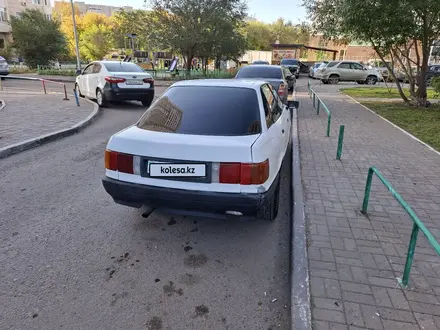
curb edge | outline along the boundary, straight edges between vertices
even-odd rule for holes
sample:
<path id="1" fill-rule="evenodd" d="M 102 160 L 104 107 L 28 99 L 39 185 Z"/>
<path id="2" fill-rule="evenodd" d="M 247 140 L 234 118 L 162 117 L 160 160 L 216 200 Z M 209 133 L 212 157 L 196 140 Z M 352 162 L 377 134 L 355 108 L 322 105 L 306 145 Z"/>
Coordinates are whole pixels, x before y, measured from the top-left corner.
<path id="1" fill-rule="evenodd" d="M 291 329 L 304 330 L 311 329 L 310 292 L 309 275 L 309 268 L 307 252 L 306 221 L 305 216 L 302 184 L 299 146 L 298 117 L 297 113 L 298 109 L 294 108 L 293 113 L 292 123 L 294 123 L 292 130 L 292 188 L 293 206 L 291 224 L 292 239 L 291 246 Z"/>
<path id="2" fill-rule="evenodd" d="M 84 99 L 88 102 L 93 104 L 93 110 L 87 118 L 77 123 L 73 126 L 69 128 L 57 131 L 24 141 L 1 148 L 0 149 L 0 159 L 28 150 L 47 143 L 65 137 L 72 135 L 80 131 L 92 123 L 98 116 L 100 114 L 99 107 L 96 103 L 86 99 Z"/>

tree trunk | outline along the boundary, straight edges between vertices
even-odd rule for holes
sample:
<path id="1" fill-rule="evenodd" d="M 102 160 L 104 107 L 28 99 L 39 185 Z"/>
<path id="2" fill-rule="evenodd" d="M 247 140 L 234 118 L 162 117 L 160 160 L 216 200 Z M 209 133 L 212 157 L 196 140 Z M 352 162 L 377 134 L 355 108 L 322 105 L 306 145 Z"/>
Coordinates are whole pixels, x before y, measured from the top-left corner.
<path id="1" fill-rule="evenodd" d="M 426 107 L 427 105 L 427 92 L 426 79 L 425 79 L 428 68 L 428 63 L 430 51 L 430 46 L 426 44 L 422 43 L 422 60 L 420 73 L 417 78 L 418 84 L 418 89 L 416 93 L 417 101 L 417 106 L 422 107 Z"/>
<path id="2" fill-rule="evenodd" d="M 187 52 L 186 55 L 186 75 L 189 76 L 190 74 L 191 69 L 192 65 L 193 55 L 191 52 Z"/>

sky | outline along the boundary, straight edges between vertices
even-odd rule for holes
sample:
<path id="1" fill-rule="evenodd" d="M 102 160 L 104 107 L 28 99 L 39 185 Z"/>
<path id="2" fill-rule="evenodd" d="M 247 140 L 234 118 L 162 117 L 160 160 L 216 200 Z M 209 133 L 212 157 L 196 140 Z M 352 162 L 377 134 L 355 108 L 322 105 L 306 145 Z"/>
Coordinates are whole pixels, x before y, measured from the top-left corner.
<path id="1" fill-rule="evenodd" d="M 259 20 L 268 23 L 275 21 L 277 18 L 282 17 L 295 23 L 300 23 L 306 20 L 306 14 L 304 8 L 301 6 L 302 0 L 277 0 L 273 6 L 271 0 L 247 0 L 249 9 L 249 15 L 254 17 Z M 131 6 L 139 9 L 144 8 L 144 0 L 81 0 L 89 4 L 97 4 L 115 6 Z"/>

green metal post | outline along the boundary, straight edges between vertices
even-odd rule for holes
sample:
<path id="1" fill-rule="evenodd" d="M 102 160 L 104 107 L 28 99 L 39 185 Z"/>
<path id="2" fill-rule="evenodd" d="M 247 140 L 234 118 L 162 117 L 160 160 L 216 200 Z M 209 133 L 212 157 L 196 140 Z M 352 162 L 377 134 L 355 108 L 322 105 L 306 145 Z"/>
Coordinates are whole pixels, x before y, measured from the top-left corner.
<path id="1" fill-rule="evenodd" d="M 313 106 L 315 109 L 315 105 L 316 95 L 317 94 L 313 93 Z"/>
<path id="2" fill-rule="evenodd" d="M 329 111 L 328 116 L 327 131 L 327 135 L 325 136 L 329 137 L 330 135 L 331 118 L 331 113 Z"/>
<path id="3" fill-rule="evenodd" d="M 321 102 L 319 98 L 318 97 L 317 110 L 317 115 L 319 115 L 320 110 L 320 106 Z"/>
<path id="4" fill-rule="evenodd" d="M 336 159 L 339 160 L 341 159 L 342 150 L 343 144 L 344 132 L 345 126 L 343 125 L 340 126 L 338 142 L 337 154 Z"/>
<path id="5" fill-rule="evenodd" d="M 414 223 L 409 244 L 406 262 L 405 265 L 403 277 L 401 283 L 402 286 L 405 287 L 408 285 L 410 271 L 412 266 L 413 258 L 416 246 L 419 229 L 419 228 L 416 223 Z"/>
<path id="6" fill-rule="evenodd" d="M 369 170 L 368 174 L 367 179 L 364 196 L 361 213 L 366 214 L 367 212 L 368 205 L 371 188 L 372 180 L 374 172 L 374 167 L 371 167 Z"/>

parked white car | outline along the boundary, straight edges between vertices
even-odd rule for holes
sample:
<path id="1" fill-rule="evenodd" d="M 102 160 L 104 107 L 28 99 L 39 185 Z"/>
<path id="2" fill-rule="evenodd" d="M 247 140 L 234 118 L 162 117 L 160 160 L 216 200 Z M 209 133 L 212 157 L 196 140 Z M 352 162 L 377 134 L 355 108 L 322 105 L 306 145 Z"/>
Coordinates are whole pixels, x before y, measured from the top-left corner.
<path id="1" fill-rule="evenodd" d="M 321 79 L 322 77 L 322 72 L 324 68 L 328 65 L 328 62 L 324 62 L 320 64 L 318 68 L 314 69 L 314 78 L 317 79 Z"/>
<path id="2" fill-rule="evenodd" d="M 105 189 L 117 203 L 138 208 L 145 204 L 150 210 L 159 209 L 174 213 L 225 216 L 248 216 L 272 220 L 276 218 L 278 210 L 280 179 L 280 172 L 290 139 L 291 125 L 291 114 L 270 84 L 261 80 L 244 80 L 240 79 L 222 80 L 215 79 L 182 81 L 174 84 L 148 109 L 137 123 L 110 137 L 105 152 L 105 176 L 103 183 Z"/>
<path id="3" fill-rule="evenodd" d="M 379 71 L 365 67 L 358 62 L 352 61 L 333 61 L 328 63 L 326 67 L 320 70 L 321 76 L 321 81 L 325 84 L 336 84 L 342 81 L 354 81 L 360 84 L 376 85 L 375 84 L 383 79 Z"/>
<path id="4" fill-rule="evenodd" d="M 76 79 L 75 88 L 78 95 L 82 97 L 86 96 L 90 98 L 95 99 L 100 107 L 106 107 L 109 102 L 116 101 L 130 100 L 141 101 L 144 106 L 150 106 L 154 98 L 154 78 L 137 65 L 129 62 L 111 61 L 97 61 L 89 64 Z"/>
<path id="5" fill-rule="evenodd" d="M 6 60 L 6 59 L 1 56 L 0 57 L 0 75 L 5 76 L 7 76 L 9 73 L 9 65 Z"/>
<path id="6" fill-rule="evenodd" d="M 328 61 L 323 61 L 325 62 L 317 62 L 312 65 L 309 69 L 309 77 L 313 79 L 317 78 L 316 77 L 316 74 L 318 70 L 320 67 L 324 67 L 327 63 L 328 65 Z"/>

